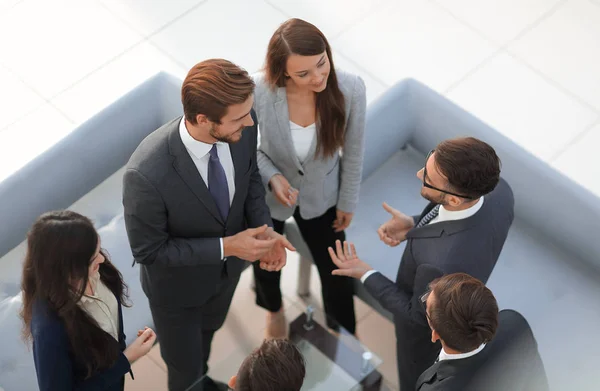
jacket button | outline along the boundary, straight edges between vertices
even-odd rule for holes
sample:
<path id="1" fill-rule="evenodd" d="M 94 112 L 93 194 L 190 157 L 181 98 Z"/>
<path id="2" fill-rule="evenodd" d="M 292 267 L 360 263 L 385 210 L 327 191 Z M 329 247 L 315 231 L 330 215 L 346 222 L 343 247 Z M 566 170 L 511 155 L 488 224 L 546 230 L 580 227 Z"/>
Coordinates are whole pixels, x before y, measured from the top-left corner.
<path id="1" fill-rule="evenodd" d="M 298 170 L 298 174 L 302 176 L 305 174 L 301 171 L 299 170 Z"/>

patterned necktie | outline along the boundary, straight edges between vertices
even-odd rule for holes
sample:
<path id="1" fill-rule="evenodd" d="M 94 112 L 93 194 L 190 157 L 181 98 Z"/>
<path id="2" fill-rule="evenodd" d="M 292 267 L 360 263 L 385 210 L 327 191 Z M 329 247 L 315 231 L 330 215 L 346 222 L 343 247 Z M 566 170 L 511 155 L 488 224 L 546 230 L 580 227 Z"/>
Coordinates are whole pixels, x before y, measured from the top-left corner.
<path id="1" fill-rule="evenodd" d="M 415 228 L 418 228 L 422 227 L 427 224 L 436 217 L 438 216 L 439 212 L 440 205 L 438 204 L 427 214 L 421 219 Z"/>
<path id="2" fill-rule="evenodd" d="M 228 220 L 227 219 L 230 207 L 230 202 L 229 191 L 226 174 L 224 169 L 220 162 L 217 150 L 217 144 L 214 143 L 209 153 L 210 157 L 208 165 L 208 188 L 224 221 Z"/>

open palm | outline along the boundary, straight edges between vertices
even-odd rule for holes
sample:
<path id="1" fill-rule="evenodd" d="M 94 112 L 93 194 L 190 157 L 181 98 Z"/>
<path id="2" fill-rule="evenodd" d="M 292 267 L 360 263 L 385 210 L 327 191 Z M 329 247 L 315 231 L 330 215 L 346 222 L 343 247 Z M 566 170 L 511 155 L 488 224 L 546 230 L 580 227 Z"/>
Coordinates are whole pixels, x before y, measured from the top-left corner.
<path id="1" fill-rule="evenodd" d="M 345 241 L 342 247 L 342 244 L 338 239 L 336 242 L 336 249 L 334 252 L 333 248 L 329 247 L 329 253 L 333 263 L 339 268 L 332 271 L 332 275 L 345 276 L 359 279 L 368 271 L 373 269 L 358 257 L 354 244 Z"/>

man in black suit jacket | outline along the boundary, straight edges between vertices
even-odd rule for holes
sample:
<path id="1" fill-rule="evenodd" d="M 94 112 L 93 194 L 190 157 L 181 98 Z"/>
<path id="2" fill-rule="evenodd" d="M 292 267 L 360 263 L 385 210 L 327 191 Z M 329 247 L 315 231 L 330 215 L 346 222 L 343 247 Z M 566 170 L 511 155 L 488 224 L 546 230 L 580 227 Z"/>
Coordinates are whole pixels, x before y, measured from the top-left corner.
<path id="1" fill-rule="evenodd" d="M 442 348 L 438 361 L 423 373 L 419 378 L 416 385 L 416 391 L 548 391 L 548 385 L 544 367 L 531 328 L 522 315 L 513 310 L 503 310 L 498 315 L 498 306 L 492 293 L 478 280 L 465 274 L 459 273 L 445 276 L 433 282 L 428 293 L 422 297 L 431 331 L 432 342 L 441 341 Z"/>
<path id="2" fill-rule="evenodd" d="M 335 274 L 360 278 L 371 295 L 393 314 L 396 329 L 398 370 L 400 379 L 400 388 L 404 390 L 412 389 L 419 375 L 433 363 L 439 352 L 441 345 L 429 343 L 429 330 L 424 313 L 418 303 L 418 298 L 423 292 L 427 283 L 437 276 L 422 265 L 433 265 L 444 274 L 465 272 L 483 281 L 487 281 L 498 259 L 514 217 L 514 200 L 512 192 L 507 183 L 500 178 L 500 161 L 493 148 L 483 141 L 470 137 L 442 141 L 427 157 L 424 167 L 416 174 L 422 181 L 421 195 L 430 202 L 419 216 L 410 217 L 384 203 L 384 207 L 393 217 L 378 229 L 380 240 L 393 247 L 406 240 L 406 246 L 395 283 L 362 262 L 341 262 Z"/>
<path id="3" fill-rule="evenodd" d="M 265 192 L 256 162 L 257 127 L 252 109 L 254 83 L 245 71 L 225 60 L 208 60 L 193 66 L 183 83 L 182 96 L 184 116 L 173 120 L 146 137 L 132 155 L 124 176 L 123 200 L 127 232 L 135 261 L 141 265 L 141 283 L 149 302 L 163 358 L 168 368 L 169 391 L 183 391 L 206 372 L 211 343 L 215 331 L 223 325 L 236 286 L 246 261 L 260 261 L 265 270 L 279 270 L 285 263 L 285 247 L 293 249 L 289 242 L 272 230 L 269 210 L 264 200 Z"/>

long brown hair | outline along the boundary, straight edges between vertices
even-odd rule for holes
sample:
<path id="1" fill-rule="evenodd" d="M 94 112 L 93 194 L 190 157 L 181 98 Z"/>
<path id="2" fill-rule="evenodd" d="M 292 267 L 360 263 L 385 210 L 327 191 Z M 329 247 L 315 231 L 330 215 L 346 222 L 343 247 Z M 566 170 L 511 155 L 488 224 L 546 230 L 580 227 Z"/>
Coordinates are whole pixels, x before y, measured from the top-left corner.
<path id="1" fill-rule="evenodd" d="M 42 301 L 64 324 L 70 344 L 71 351 L 77 364 L 85 368 L 86 378 L 115 364 L 120 352 L 120 345 L 114 338 L 99 327 L 96 321 L 85 312 L 78 304 L 88 283 L 89 267 L 97 248 L 99 237 L 91 221 L 86 217 L 74 212 L 66 210 L 45 213 L 38 218 L 27 235 L 27 251 L 24 263 L 21 286 L 23 301 L 21 315 L 23 322 L 23 337 L 28 342 L 32 340 L 31 327 L 34 303 Z M 121 274 L 109 260 L 105 251 L 101 250 L 106 259 L 99 267 L 100 279 L 115 295 L 127 307 L 127 287 L 124 283 Z"/>
<path id="2" fill-rule="evenodd" d="M 315 26 L 301 19 L 294 18 L 286 21 L 277 29 L 270 40 L 267 51 L 265 70 L 266 81 L 273 87 L 285 87 L 287 78 L 285 74 L 287 61 L 291 53 L 303 56 L 315 56 L 326 52 L 330 65 L 330 72 L 325 90 L 317 94 L 316 101 L 317 123 L 317 146 L 316 155 L 321 154 L 326 157 L 333 156 L 343 145 L 346 125 L 345 104 L 344 96 L 339 87 L 334 65 L 330 46 L 324 34 Z"/>

